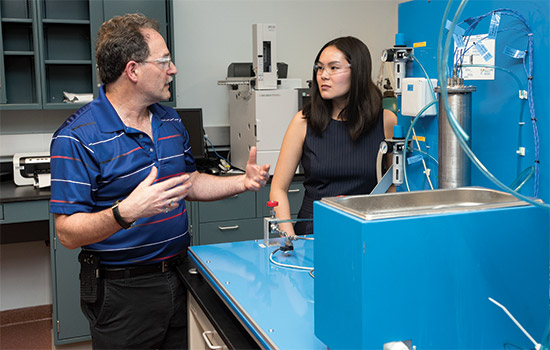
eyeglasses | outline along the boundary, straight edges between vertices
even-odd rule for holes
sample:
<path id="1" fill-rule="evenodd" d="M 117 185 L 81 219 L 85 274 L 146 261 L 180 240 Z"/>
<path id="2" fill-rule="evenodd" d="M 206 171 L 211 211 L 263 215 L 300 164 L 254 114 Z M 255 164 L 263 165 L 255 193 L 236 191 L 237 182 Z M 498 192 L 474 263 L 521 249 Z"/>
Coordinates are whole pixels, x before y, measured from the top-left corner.
<path id="1" fill-rule="evenodd" d="M 329 75 L 335 75 L 340 74 L 345 72 L 347 68 L 351 67 L 351 64 L 331 63 L 325 66 L 319 63 L 318 63 L 314 65 L 314 72 L 318 75 L 322 75 L 322 73 L 326 70 Z"/>
<path id="2" fill-rule="evenodd" d="M 172 63 L 171 56 L 165 56 L 167 57 L 163 57 L 153 60 L 147 60 L 139 62 L 141 63 L 153 63 L 163 70 L 166 70 L 170 68 L 170 64 Z"/>

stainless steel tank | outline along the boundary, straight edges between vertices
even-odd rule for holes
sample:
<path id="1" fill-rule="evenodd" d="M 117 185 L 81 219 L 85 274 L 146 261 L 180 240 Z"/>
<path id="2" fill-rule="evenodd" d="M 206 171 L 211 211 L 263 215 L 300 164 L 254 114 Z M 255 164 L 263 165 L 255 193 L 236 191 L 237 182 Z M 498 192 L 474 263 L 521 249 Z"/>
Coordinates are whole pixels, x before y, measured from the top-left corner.
<path id="1" fill-rule="evenodd" d="M 438 168 L 439 176 L 439 189 L 447 189 L 468 186 L 471 184 L 471 163 L 469 159 L 462 149 L 450 125 L 444 105 L 441 101 L 439 104 L 439 164 Z M 448 103 L 458 122 L 467 134 L 471 135 L 471 106 L 472 92 L 477 89 L 473 86 L 464 86 L 462 78 L 453 77 L 449 79 L 447 88 L 448 94 Z M 439 100 L 442 101 L 440 87 L 435 90 L 439 95 Z"/>

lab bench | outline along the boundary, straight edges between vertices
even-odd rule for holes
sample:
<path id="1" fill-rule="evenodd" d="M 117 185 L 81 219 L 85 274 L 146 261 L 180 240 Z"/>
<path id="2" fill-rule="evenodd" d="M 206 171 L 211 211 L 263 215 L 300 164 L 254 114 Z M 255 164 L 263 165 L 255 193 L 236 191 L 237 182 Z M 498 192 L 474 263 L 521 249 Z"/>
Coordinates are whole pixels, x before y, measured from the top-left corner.
<path id="1" fill-rule="evenodd" d="M 291 269 L 274 265 L 270 261 L 270 255 L 277 247 L 265 247 L 262 240 L 251 240 L 189 247 L 189 260 L 184 267 L 184 279 L 190 295 L 188 302 L 190 314 L 194 313 L 207 315 L 206 328 L 199 328 L 203 336 L 193 336 L 194 329 L 191 323 L 189 348 L 198 349 L 205 345 L 210 348 L 249 349 L 328 349 L 314 334 L 314 299 L 313 294 L 314 280 L 308 270 Z M 313 268 L 313 241 L 298 240 L 294 244 L 295 250 L 289 255 L 276 254 L 273 259 L 283 263 Z"/>

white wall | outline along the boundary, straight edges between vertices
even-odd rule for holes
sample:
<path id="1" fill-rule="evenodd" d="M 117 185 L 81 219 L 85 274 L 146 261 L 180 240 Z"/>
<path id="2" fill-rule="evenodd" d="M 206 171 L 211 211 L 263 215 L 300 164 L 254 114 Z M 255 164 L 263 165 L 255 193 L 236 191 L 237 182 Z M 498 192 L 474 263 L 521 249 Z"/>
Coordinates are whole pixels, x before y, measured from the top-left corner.
<path id="1" fill-rule="evenodd" d="M 364 41 L 370 49 L 373 61 L 373 76 L 377 76 L 380 65 L 379 57 L 383 49 L 393 46 L 395 33 L 397 29 L 397 4 L 403 0 L 328 0 L 321 1 L 301 0 L 248 0 L 243 1 L 221 0 L 174 0 L 175 62 L 179 72 L 176 78 L 178 107 L 203 107 L 204 122 L 205 126 L 228 126 L 228 86 L 217 86 L 217 81 L 226 79 L 228 65 L 233 62 L 252 62 L 252 23 L 273 23 L 277 25 L 277 61 L 288 63 L 288 78 L 301 78 L 304 83 L 311 78 L 313 61 L 320 48 L 328 41 L 340 36 L 354 36 Z"/>
<path id="2" fill-rule="evenodd" d="M 49 248 L 43 241 L 5 244 L 0 245 L 0 311 L 50 304 L 52 303 L 51 266 Z"/>

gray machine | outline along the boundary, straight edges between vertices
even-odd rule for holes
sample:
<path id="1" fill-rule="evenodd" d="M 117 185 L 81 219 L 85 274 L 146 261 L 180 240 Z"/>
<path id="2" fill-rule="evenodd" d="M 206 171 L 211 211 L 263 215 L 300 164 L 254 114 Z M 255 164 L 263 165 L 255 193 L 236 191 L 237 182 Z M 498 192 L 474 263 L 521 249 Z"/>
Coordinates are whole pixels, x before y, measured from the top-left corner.
<path id="1" fill-rule="evenodd" d="M 250 148 L 257 147 L 257 164 L 269 163 L 271 167 L 271 175 L 275 168 L 282 141 L 287 128 L 292 118 L 298 111 L 298 93 L 297 89 L 302 87 L 300 79 L 282 79 L 278 71 L 287 66 L 276 63 L 276 26 L 272 24 L 253 24 L 253 62 L 251 71 L 246 64 L 233 63 L 229 66 L 227 80 L 218 82 L 219 85 L 231 85 L 229 100 L 229 110 L 231 153 L 231 161 L 234 166 L 245 169 Z M 234 76 L 240 73 L 241 76 Z"/>

